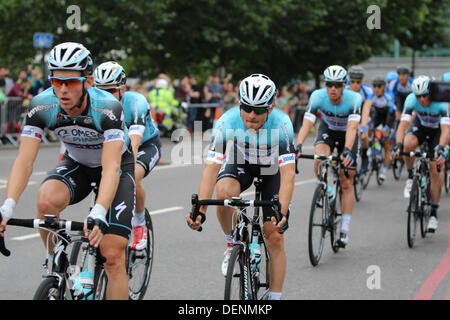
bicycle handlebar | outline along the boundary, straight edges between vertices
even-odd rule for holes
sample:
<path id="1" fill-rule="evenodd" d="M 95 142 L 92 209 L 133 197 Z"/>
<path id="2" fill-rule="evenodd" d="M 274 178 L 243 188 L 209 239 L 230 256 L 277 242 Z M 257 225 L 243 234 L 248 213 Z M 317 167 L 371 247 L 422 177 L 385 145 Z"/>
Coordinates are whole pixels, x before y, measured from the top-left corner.
<path id="1" fill-rule="evenodd" d="M 331 155 L 319 154 L 321 155 L 312 154 L 314 155 L 302 154 L 301 153 L 300 158 L 301 158 L 317 160 L 323 160 L 336 161 L 340 161 L 340 157 L 339 156 Z M 348 169 L 347 167 L 343 167 L 344 173 L 347 178 L 349 178 Z M 296 173 L 298 173 L 297 167 L 296 169 Z"/>
<path id="2" fill-rule="evenodd" d="M 205 205 L 211 205 L 233 207 L 276 207 L 277 213 L 281 213 L 281 205 L 279 201 L 278 194 L 273 196 L 272 200 L 246 200 L 239 197 L 233 198 L 231 200 L 227 199 L 223 200 L 213 199 L 198 200 L 198 194 L 193 194 L 191 201 L 192 207 L 191 214 L 191 218 L 194 222 L 198 215 L 198 210 L 200 206 Z M 278 223 L 280 218 L 275 213 L 275 217 Z M 198 230 L 200 233 L 202 230 L 202 226 Z"/>
<path id="3" fill-rule="evenodd" d="M 18 219 L 12 218 L 8 220 L 7 225 L 11 225 L 37 229 L 42 228 L 46 228 L 55 230 L 78 231 L 83 231 L 84 226 L 83 222 L 72 221 L 66 220 L 58 220 L 56 216 L 52 215 L 46 215 L 44 219 Z M 9 256 L 11 252 L 6 248 L 5 243 L 5 238 L 0 236 L 0 252 L 5 256 Z M 95 224 L 92 219 L 88 219 L 88 229 L 91 231 Z"/>

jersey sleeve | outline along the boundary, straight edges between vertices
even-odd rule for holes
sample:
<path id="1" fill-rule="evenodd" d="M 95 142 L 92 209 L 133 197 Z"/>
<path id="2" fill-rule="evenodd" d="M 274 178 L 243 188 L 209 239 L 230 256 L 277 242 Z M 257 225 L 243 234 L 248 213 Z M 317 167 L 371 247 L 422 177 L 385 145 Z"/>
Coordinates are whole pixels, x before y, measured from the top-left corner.
<path id="1" fill-rule="evenodd" d="M 287 120 L 283 121 L 280 126 L 279 145 L 279 155 L 278 160 L 279 168 L 287 164 L 295 164 L 294 136 L 294 132 L 292 124 L 289 118 L 287 116 Z"/>
<path id="2" fill-rule="evenodd" d="M 131 122 L 129 128 L 129 135 L 138 135 L 142 137 L 144 133 L 145 129 L 146 121 L 150 121 L 148 117 L 150 111 L 148 103 L 144 96 L 137 96 L 131 104 L 131 111 L 132 115 Z"/>
<path id="3" fill-rule="evenodd" d="M 121 104 L 117 101 L 111 101 L 107 108 L 103 109 L 100 111 L 103 115 L 103 118 L 101 122 L 101 129 L 104 133 L 104 143 L 115 141 L 121 141 L 125 142 L 125 130 L 123 109 Z"/>
<path id="4" fill-rule="evenodd" d="M 443 125 L 450 125 L 450 103 L 442 103 L 441 112 L 441 117 L 440 124 Z"/>
<path id="5" fill-rule="evenodd" d="M 218 164 L 222 164 L 224 160 L 224 156 L 226 147 L 226 140 L 225 113 L 217 122 L 213 129 L 212 137 L 207 156 L 207 160 Z"/>
<path id="6" fill-rule="evenodd" d="M 404 108 L 400 121 L 405 121 L 410 122 L 412 118 L 412 114 L 415 108 L 415 103 L 416 105 L 417 100 L 413 93 L 412 93 L 407 96 L 407 97 L 404 104 Z"/>
<path id="7" fill-rule="evenodd" d="M 318 110 L 320 106 L 320 99 L 319 92 L 321 91 L 316 90 L 311 94 L 306 111 L 305 110 L 304 118 L 312 122 L 313 123 L 315 123 L 316 119 L 316 115 Z"/>
<path id="8" fill-rule="evenodd" d="M 352 98 L 352 100 L 351 104 L 352 110 L 350 111 L 348 121 L 354 121 L 359 123 L 361 119 L 361 108 L 363 101 L 362 96 L 359 94 L 354 94 Z"/>
<path id="9" fill-rule="evenodd" d="M 47 115 L 48 117 L 47 111 L 55 106 L 43 104 L 43 98 L 38 95 L 32 99 L 30 103 L 29 110 L 26 117 L 24 127 L 21 134 L 22 137 L 27 137 L 39 140 L 41 140 L 44 133 L 44 129 L 48 126 L 47 123 Z"/>

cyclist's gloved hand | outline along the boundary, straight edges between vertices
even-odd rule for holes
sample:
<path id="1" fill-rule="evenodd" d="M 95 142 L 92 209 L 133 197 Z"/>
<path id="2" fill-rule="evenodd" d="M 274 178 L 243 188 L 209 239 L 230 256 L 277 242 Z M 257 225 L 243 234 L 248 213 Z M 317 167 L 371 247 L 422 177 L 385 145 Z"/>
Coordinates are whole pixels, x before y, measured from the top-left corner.
<path id="1" fill-rule="evenodd" d="M 3 204 L 0 208 L 0 236 L 3 236 L 3 231 L 6 230 L 6 224 L 8 220 L 12 217 L 13 211 L 16 204 L 15 200 L 11 198 L 9 198 L 5 200 Z"/>
<path id="2" fill-rule="evenodd" d="M 201 226 L 206 220 L 206 215 L 198 209 L 195 209 L 195 211 L 190 213 L 187 215 L 186 216 L 187 224 L 191 229 L 199 231 L 202 231 L 202 227 Z"/>
<path id="3" fill-rule="evenodd" d="M 435 148 L 435 157 L 437 161 L 438 169 L 439 172 L 440 170 L 440 168 L 439 167 L 445 163 L 446 154 L 445 147 L 441 146 L 442 145 L 437 145 Z"/>
<path id="4" fill-rule="evenodd" d="M 351 150 L 347 147 L 344 147 L 343 151 L 341 155 L 341 159 L 345 167 L 351 166 L 351 165 L 354 161 Z"/>
<path id="5" fill-rule="evenodd" d="M 281 234 L 285 232 L 289 227 L 288 221 L 290 212 L 290 210 L 289 209 L 286 215 L 285 215 L 281 213 L 278 216 L 278 222 L 277 220 L 274 215 L 271 219 L 277 230 L 280 234 Z"/>
<path id="6" fill-rule="evenodd" d="M 399 153 L 403 151 L 403 145 L 400 141 L 399 143 L 396 143 L 392 150 L 391 154 L 394 155 L 399 156 Z"/>
<path id="7" fill-rule="evenodd" d="M 360 131 L 360 133 L 365 133 L 363 134 L 367 135 L 367 126 L 363 125 L 362 124 Z"/>
<path id="8" fill-rule="evenodd" d="M 106 230 L 110 226 L 106 220 L 106 215 L 107 211 L 103 206 L 99 204 L 95 204 L 88 216 L 85 222 L 84 230 L 85 234 L 90 239 L 90 244 L 96 247 L 100 244 L 101 239 Z M 91 219 L 94 221 L 94 227 L 88 236 L 87 221 Z"/>
<path id="9" fill-rule="evenodd" d="M 302 152 L 302 144 L 297 144 L 296 149 L 295 147 L 296 159 L 298 159 L 299 158 Z"/>

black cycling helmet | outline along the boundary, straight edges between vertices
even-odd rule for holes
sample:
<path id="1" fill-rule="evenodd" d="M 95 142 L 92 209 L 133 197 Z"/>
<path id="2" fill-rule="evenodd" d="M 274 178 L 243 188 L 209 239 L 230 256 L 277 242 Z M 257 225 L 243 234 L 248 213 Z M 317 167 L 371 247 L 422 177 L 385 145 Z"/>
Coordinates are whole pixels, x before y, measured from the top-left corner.
<path id="1" fill-rule="evenodd" d="M 380 76 L 373 78 L 372 85 L 374 86 L 379 85 L 377 86 L 381 85 L 385 86 L 386 85 L 385 80 L 383 77 L 378 77 Z"/>
<path id="2" fill-rule="evenodd" d="M 397 71 L 398 74 L 410 74 L 410 70 L 407 66 L 403 65 L 399 65 L 401 66 L 398 66 L 396 71 Z"/>
<path id="3" fill-rule="evenodd" d="M 348 74 L 350 79 L 363 79 L 364 77 L 364 73 L 365 71 L 363 67 L 359 66 L 353 66 L 349 68 Z"/>

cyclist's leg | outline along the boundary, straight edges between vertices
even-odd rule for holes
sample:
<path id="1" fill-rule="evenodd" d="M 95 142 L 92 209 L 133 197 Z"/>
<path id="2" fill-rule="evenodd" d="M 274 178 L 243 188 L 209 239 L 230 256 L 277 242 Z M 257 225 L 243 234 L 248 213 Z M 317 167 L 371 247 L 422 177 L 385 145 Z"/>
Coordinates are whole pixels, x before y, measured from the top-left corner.
<path id="1" fill-rule="evenodd" d="M 407 131 L 404 140 L 404 152 L 414 152 L 419 144 L 423 141 L 423 138 L 420 130 L 418 126 L 417 126 L 413 123 L 409 129 Z M 414 157 L 405 157 L 405 164 L 408 170 L 409 174 L 413 168 L 414 162 Z"/>
<path id="2" fill-rule="evenodd" d="M 270 260 L 269 259 L 270 290 L 271 294 L 276 293 L 281 294 L 285 277 L 286 269 L 286 255 L 284 241 L 284 234 L 280 234 L 270 220 L 273 214 L 273 210 L 270 208 L 263 208 L 264 230 L 264 235 L 267 240 L 266 245 L 269 252 Z M 270 200 L 274 195 L 279 193 L 280 183 L 280 174 L 278 170 L 277 174 L 269 176 L 262 176 L 263 179 L 262 184 L 262 200 Z"/>
<path id="3" fill-rule="evenodd" d="M 431 194 L 432 214 L 436 217 L 439 206 L 442 188 L 444 181 L 444 167 L 441 165 L 439 173 L 437 169 L 436 161 L 431 161 L 430 164 Z M 439 143 L 441 131 L 440 129 L 437 129 L 435 133 L 431 137 L 428 143 L 429 156 L 434 159 L 434 152 L 435 148 Z"/>
<path id="4" fill-rule="evenodd" d="M 138 156 L 136 162 L 135 170 L 136 192 L 136 209 L 135 211 L 137 215 L 142 214 L 143 218 L 145 208 L 146 192 L 142 184 L 143 178 L 147 176 L 151 172 L 158 162 L 161 156 L 161 143 L 159 137 L 156 137 L 148 141 L 147 141 L 139 147 Z"/>
<path id="5" fill-rule="evenodd" d="M 65 209 L 68 205 L 77 203 L 86 197 L 91 191 L 90 181 L 84 173 L 84 168 L 66 155 L 62 161 L 44 180 L 40 187 L 38 192 L 37 209 L 38 213 L 37 218 L 44 219 L 44 215 L 49 214 L 60 216 L 60 212 Z M 40 229 L 39 232 L 46 247 L 47 241 L 48 231 Z M 47 249 L 51 253 L 53 249 L 53 243 L 51 240 Z"/>
<path id="6" fill-rule="evenodd" d="M 107 214 L 107 219 L 109 226 L 100 244 L 100 249 L 102 254 L 106 259 L 104 266 L 108 278 L 107 299 L 128 299 L 128 277 L 126 272 L 125 261 L 126 249 L 131 231 L 131 221 L 134 209 L 135 199 L 134 164 L 127 161 L 122 163 L 120 179 L 116 194 Z"/>
<path id="7" fill-rule="evenodd" d="M 330 155 L 334 147 L 334 139 L 333 134 L 329 131 L 324 122 L 321 122 L 316 138 L 314 142 L 314 154 L 319 155 Z M 320 176 L 320 172 L 318 172 L 318 167 L 321 160 L 314 160 L 314 171 L 317 178 Z"/>
<path id="8" fill-rule="evenodd" d="M 253 182 L 253 176 L 251 176 L 247 166 L 245 165 L 234 164 L 225 162 L 219 172 L 216 185 L 216 199 L 230 199 L 233 197 L 237 197 L 244 191 L 250 187 Z M 232 216 L 234 209 L 232 208 L 221 206 L 217 206 L 216 211 L 218 220 L 226 237 L 231 235 L 233 230 L 232 220 Z"/>

